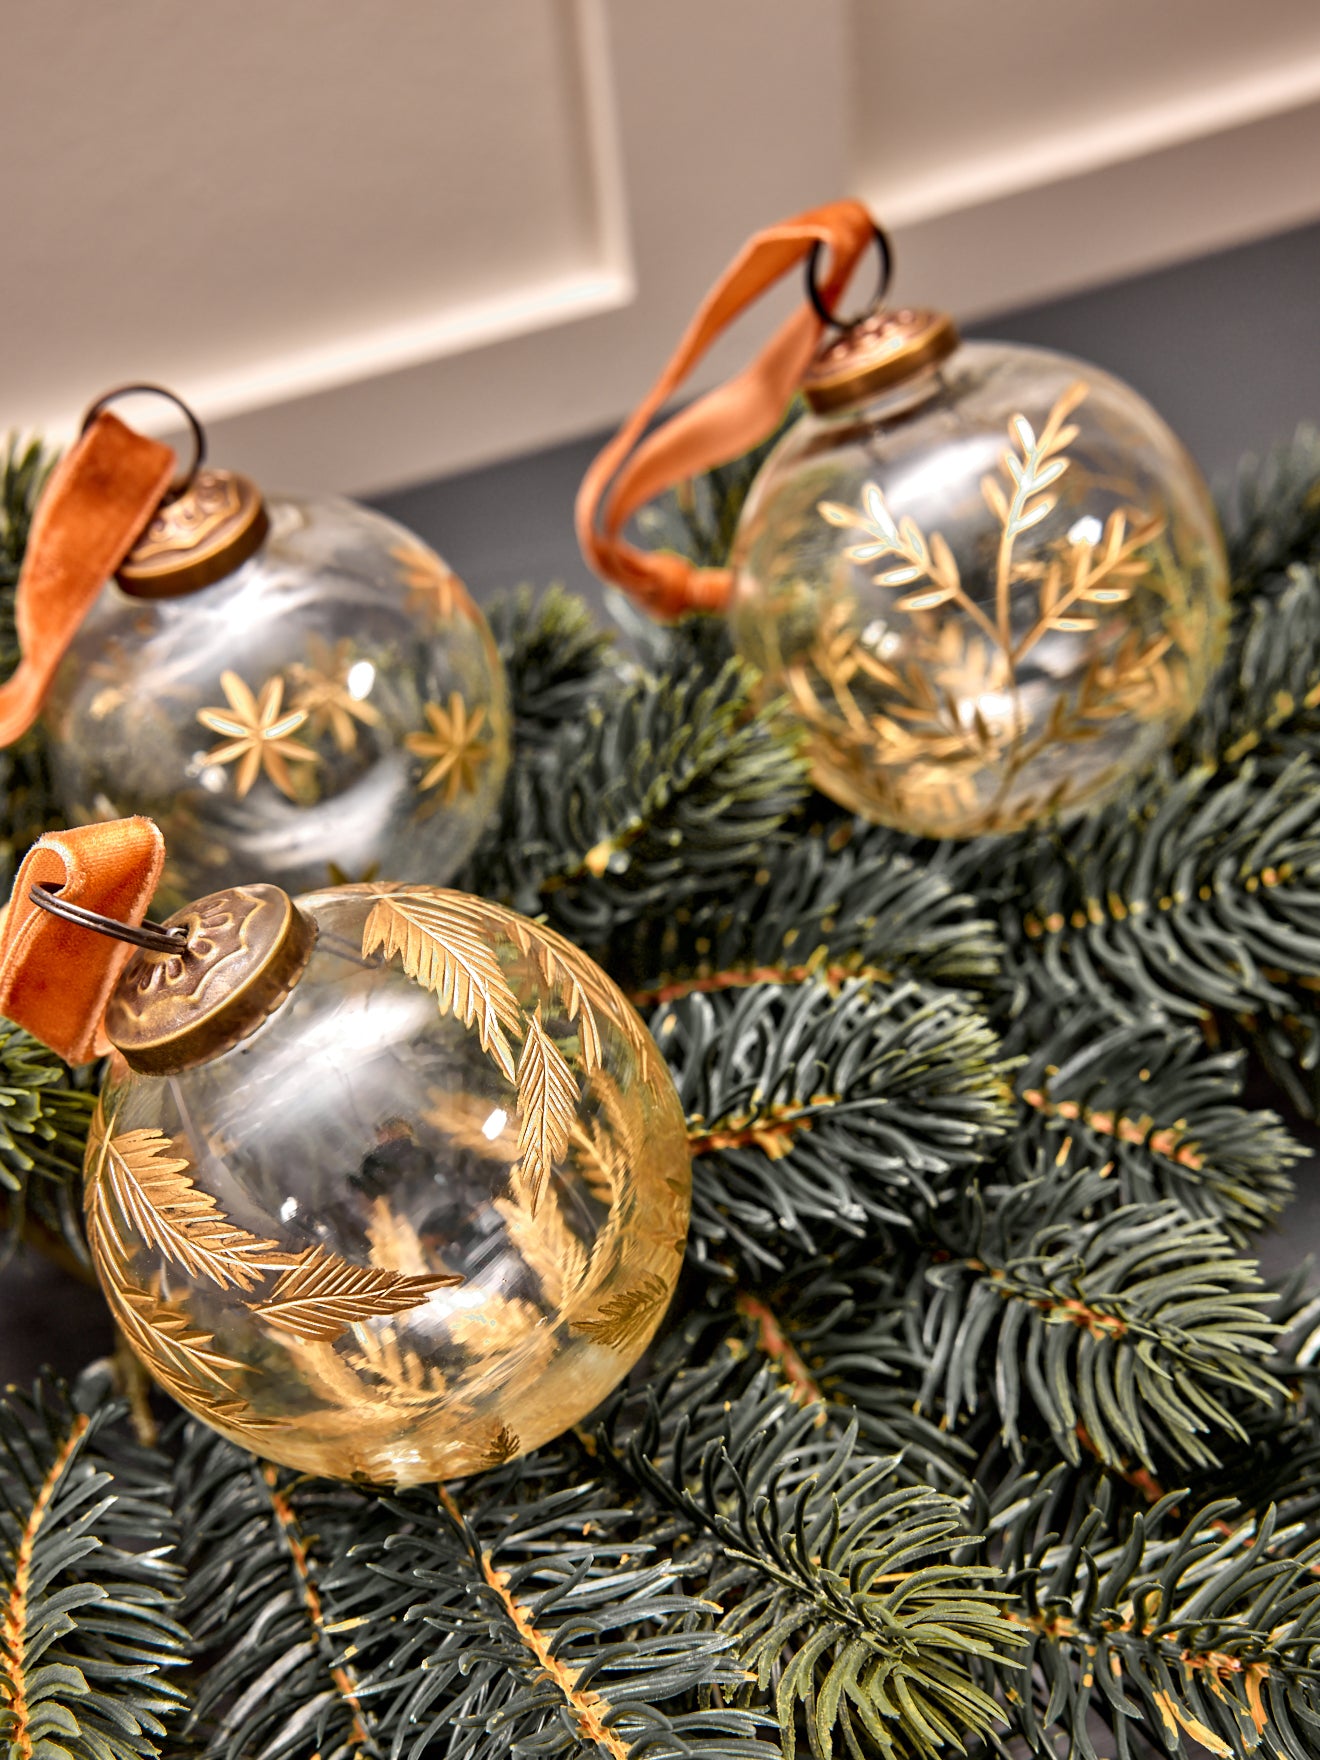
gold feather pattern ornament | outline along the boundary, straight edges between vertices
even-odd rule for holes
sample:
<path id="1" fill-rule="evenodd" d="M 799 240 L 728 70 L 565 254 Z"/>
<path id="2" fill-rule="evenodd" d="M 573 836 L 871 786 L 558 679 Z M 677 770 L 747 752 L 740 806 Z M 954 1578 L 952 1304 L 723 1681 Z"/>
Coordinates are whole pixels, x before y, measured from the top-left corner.
<path id="1" fill-rule="evenodd" d="M 547 1442 L 601 1401 L 643 1352 L 676 1287 L 691 1186 L 687 1126 L 667 1069 L 635 1012 L 602 971 L 561 937 L 484 900 L 423 885 L 370 883 L 333 887 L 292 900 L 268 885 L 217 894 L 179 913 L 189 951 L 135 952 L 105 1018 L 115 1044 L 86 1158 L 88 1232 L 99 1274 L 127 1342 L 169 1395 L 236 1442 L 297 1470 L 411 1485 L 477 1471 Z"/>
<path id="2" fill-rule="evenodd" d="M 1226 622 L 1228 566 L 1207 488 L 1177 440 L 1138 395 L 1109 376 L 1058 356 L 1001 344 L 963 343 L 943 315 L 907 312 L 829 344 L 805 382 L 809 410 L 782 439 L 750 490 L 733 547 L 735 643 L 762 673 L 765 691 L 805 725 L 816 785 L 854 812 L 919 836 L 956 837 L 1013 831 L 1049 814 L 1072 814 L 1107 798 L 1162 748 L 1191 715 L 1219 659 Z"/>

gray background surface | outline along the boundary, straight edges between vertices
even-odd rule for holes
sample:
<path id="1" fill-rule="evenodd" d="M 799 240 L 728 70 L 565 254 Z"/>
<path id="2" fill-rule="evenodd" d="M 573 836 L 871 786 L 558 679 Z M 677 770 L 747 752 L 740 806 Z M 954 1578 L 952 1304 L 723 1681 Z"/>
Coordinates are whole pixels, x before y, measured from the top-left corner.
<path id="1" fill-rule="evenodd" d="M 1306 421 L 1320 422 L 1320 225 L 979 324 L 973 332 L 1060 349 L 1100 364 L 1132 383 L 1157 406 L 1186 441 L 1211 479 L 1224 480 L 1245 451 L 1262 451 Z M 521 582 L 561 581 L 600 600 L 578 555 L 571 525 L 576 485 L 603 436 L 593 437 L 442 481 L 417 485 L 377 499 L 375 503 L 438 547 L 480 598 Z M 45 1361 L 69 1373 L 110 1348 L 110 1334 L 100 1297 L 46 1262 L 27 1253 L 0 1270 L 0 1379 L 25 1380 Z M 1280 1269 L 1320 1242 L 1320 1161 L 1311 1160 L 1297 1169 L 1298 1196 L 1281 1229 L 1263 1243 L 1265 1267 Z M 1252 1104 L 1270 1104 L 1273 1096 L 1264 1090 L 1251 1095 Z M 669 339 L 656 338 L 657 368 Z"/>

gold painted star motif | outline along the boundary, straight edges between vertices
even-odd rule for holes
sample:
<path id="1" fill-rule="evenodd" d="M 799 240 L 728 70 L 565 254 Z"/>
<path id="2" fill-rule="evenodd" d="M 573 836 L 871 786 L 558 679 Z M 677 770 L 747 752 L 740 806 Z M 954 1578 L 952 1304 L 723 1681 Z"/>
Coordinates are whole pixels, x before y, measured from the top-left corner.
<path id="1" fill-rule="evenodd" d="M 228 708 L 207 707 L 196 712 L 199 723 L 224 737 L 224 742 L 204 755 L 207 763 L 222 764 L 238 762 L 234 785 L 239 798 L 246 796 L 263 769 L 274 785 L 291 800 L 295 793 L 286 762 L 318 762 L 317 753 L 290 736 L 307 721 L 307 711 L 297 709 L 281 714 L 284 682 L 278 675 L 266 681 L 258 698 L 236 672 L 224 670 L 220 681 L 228 701 Z"/>
<path id="2" fill-rule="evenodd" d="M 470 617 L 474 610 L 472 602 L 459 577 L 432 551 L 420 545 L 400 545 L 391 548 L 390 555 L 398 566 L 400 579 L 409 589 L 409 607 L 428 611 L 441 620 L 450 620 L 458 613 Z"/>
<path id="3" fill-rule="evenodd" d="M 459 793 L 475 793 L 480 772 L 490 750 L 490 738 L 481 736 L 487 715 L 483 706 L 470 715 L 458 692 L 451 692 L 447 709 L 429 701 L 423 709 L 431 731 L 408 734 L 403 742 L 409 751 L 432 762 L 418 784 L 420 792 L 444 785 L 443 801 L 451 805 Z"/>
<path id="4" fill-rule="evenodd" d="M 317 634 L 308 637 L 309 664 L 294 662 L 287 670 L 287 679 L 294 689 L 292 709 L 306 712 L 310 736 L 318 737 L 329 730 L 340 753 L 352 752 L 357 746 L 357 722 L 373 727 L 381 723 L 381 713 L 365 699 L 376 673 L 370 662 L 353 662 L 351 638 L 343 638 L 332 646 Z M 363 683 L 367 689 L 356 695 L 353 687 Z"/>

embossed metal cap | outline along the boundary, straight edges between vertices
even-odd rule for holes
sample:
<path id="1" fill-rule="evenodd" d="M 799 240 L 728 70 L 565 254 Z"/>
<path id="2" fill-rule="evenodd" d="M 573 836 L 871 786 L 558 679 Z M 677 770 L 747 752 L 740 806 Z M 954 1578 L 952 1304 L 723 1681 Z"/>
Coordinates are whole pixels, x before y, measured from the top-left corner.
<path id="1" fill-rule="evenodd" d="M 238 568 L 261 545 L 269 526 L 261 494 L 249 479 L 230 471 L 206 468 L 197 471 L 181 494 L 163 504 L 118 571 L 116 578 L 124 591 L 141 598 L 165 598 L 187 594 L 220 580 Z"/>
<path id="2" fill-rule="evenodd" d="M 106 1035 L 134 1070 L 163 1076 L 208 1061 L 252 1034 L 283 1001 L 305 968 L 315 939 L 315 925 L 274 885 L 260 883 L 219 891 L 185 907 L 168 919 L 162 928 L 184 927 L 187 941 L 168 951 L 140 949 L 127 963 L 105 1012 Z"/>
<path id="3" fill-rule="evenodd" d="M 927 309 L 881 310 L 852 326 L 820 348 L 803 381 L 803 393 L 811 409 L 823 412 L 847 407 L 898 384 L 950 355 L 959 343 L 959 333 L 950 315 Z"/>

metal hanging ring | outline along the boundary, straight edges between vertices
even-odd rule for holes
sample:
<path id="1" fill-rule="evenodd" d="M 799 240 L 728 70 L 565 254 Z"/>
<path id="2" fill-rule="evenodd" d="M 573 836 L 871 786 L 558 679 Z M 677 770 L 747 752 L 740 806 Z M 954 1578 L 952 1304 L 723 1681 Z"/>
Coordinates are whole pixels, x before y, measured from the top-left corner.
<path id="1" fill-rule="evenodd" d="M 105 393 L 92 404 L 83 418 L 80 433 L 85 433 L 97 416 L 115 401 L 129 396 L 145 394 L 158 396 L 173 404 L 183 415 L 191 434 L 194 451 L 192 462 L 183 476 L 171 485 L 162 504 L 176 500 L 192 486 L 206 459 L 206 438 L 200 419 L 178 394 L 165 387 L 151 383 L 132 383 L 117 387 Z"/>
<path id="2" fill-rule="evenodd" d="M 823 323 L 844 332 L 855 329 L 882 308 L 892 275 L 893 252 L 888 236 L 878 224 L 873 223 L 873 234 L 879 260 L 879 274 L 876 292 L 869 306 L 855 317 L 847 318 L 841 317 L 830 311 L 826 305 L 817 280 L 817 272 L 823 246 L 821 239 L 813 243 L 806 265 L 806 289 L 810 304 Z"/>
<path id="3" fill-rule="evenodd" d="M 134 926 L 74 904 L 60 897 L 58 885 L 51 881 L 31 885 L 28 895 L 30 902 L 47 912 L 70 923 L 153 952 L 182 952 L 187 945 L 188 931 L 182 924 L 171 928 L 147 922 Z"/>

